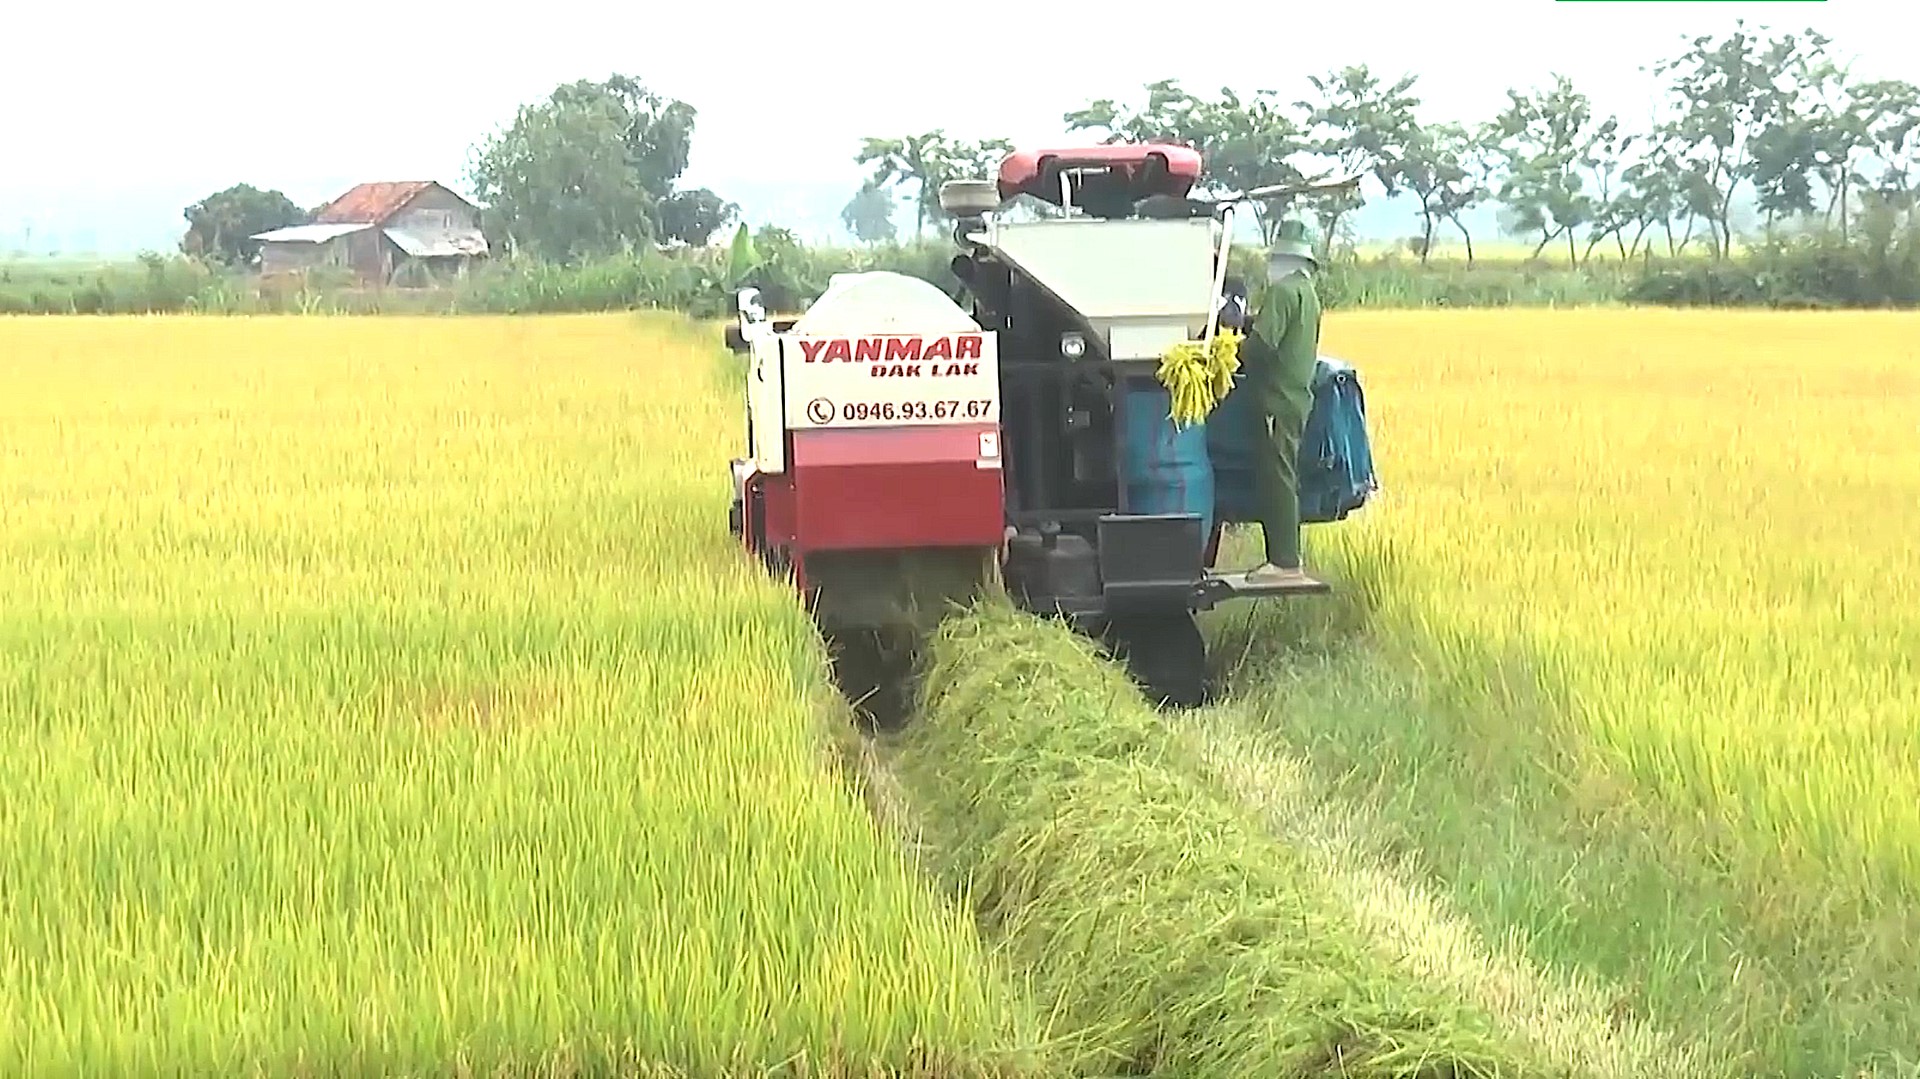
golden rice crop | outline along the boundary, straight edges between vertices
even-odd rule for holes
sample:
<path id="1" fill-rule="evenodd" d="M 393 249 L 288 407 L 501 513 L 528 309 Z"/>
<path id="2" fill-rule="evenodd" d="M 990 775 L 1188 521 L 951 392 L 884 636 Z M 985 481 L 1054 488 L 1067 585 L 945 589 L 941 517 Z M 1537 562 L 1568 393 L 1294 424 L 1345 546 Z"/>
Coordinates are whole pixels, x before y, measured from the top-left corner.
<path id="1" fill-rule="evenodd" d="M 1595 760 L 1644 799 L 1719 823 L 1752 865 L 1820 880 L 1819 888 L 1859 895 L 1920 895 L 1920 565 L 1912 540 L 1920 525 L 1920 318 L 1904 314 L 1707 313 L 1601 310 L 1345 313 L 1329 317 L 1324 347 L 1362 367 L 1386 493 L 1351 522 L 1309 530 L 1317 553 L 1361 574 L 1391 557 L 1376 613 L 1384 627 L 1457 682 L 1498 681 L 1476 658 L 1511 650 L 1535 657 L 1565 682 L 1575 724 Z"/>
<path id="2" fill-rule="evenodd" d="M 831 772 L 817 718 L 818 648 L 791 597 L 736 556 L 725 530 L 726 461 L 739 436 L 735 403 L 709 385 L 712 348 L 666 326 L 617 316 L 543 319 L 15 320 L 0 325 L 0 901 L 0 1068 L 6 1074 L 237 1074 L 248 1066 L 371 1075 L 452 1065 L 581 1068 L 634 1059 L 702 1073 L 781 1062 L 970 1070 L 1003 1044 L 1009 1014 L 967 923 L 930 896 Z"/>

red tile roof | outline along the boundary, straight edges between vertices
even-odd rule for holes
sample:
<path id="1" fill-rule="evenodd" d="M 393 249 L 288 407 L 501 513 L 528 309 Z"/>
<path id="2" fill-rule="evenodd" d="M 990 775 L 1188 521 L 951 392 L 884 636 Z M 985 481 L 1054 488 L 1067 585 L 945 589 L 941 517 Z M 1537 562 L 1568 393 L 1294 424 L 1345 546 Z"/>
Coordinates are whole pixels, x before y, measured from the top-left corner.
<path id="1" fill-rule="evenodd" d="M 382 224 L 422 192 L 437 185 L 432 181 L 367 182 L 353 188 L 323 208 L 313 219 L 313 224 L 338 224 L 357 223 Z"/>

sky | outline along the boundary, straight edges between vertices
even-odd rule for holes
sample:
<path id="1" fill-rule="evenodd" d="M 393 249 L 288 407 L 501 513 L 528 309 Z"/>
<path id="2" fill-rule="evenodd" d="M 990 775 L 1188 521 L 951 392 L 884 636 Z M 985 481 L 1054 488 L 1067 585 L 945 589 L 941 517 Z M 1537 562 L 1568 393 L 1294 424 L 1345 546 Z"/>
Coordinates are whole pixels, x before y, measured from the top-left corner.
<path id="1" fill-rule="evenodd" d="M 434 178 L 464 192 L 472 147 L 561 82 L 624 72 L 699 109 L 692 164 L 684 179 L 741 203 L 749 222 L 797 223 L 806 234 L 826 229 L 863 172 L 852 160 L 862 137 L 944 128 L 961 137 L 1005 136 L 1025 144 L 1062 142 L 1061 114 L 1098 97 L 1136 98 L 1145 82 L 1172 76 L 1199 90 L 1270 88 L 1305 97 L 1307 75 L 1358 62 L 1385 74 L 1418 73 L 1427 118 L 1483 118 L 1501 107 L 1505 90 L 1568 75 L 1605 111 L 1644 118 L 1659 90 L 1641 66 L 1681 51 L 1683 35 L 1727 32 L 1736 18 L 1780 30 L 1819 29 L 1868 76 L 1914 77 L 1909 32 L 1888 33 L 1886 0 L 1598 2 L 1490 0 L 1461 4 L 1254 4 L 1207 14 L 1177 6 L 1166 21 L 1087 14 L 1088 4 L 975 9 L 1019 15 L 973 28 L 941 15 L 966 8 L 826 0 L 805 4 L 616 4 L 562 0 L 510 5 L 511 17 L 491 20 L 473 4 L 430 0 L 360 10 L 206 0 L 188 7 L 120 1 L 106 6 L 9 3 L 0 45 L 0 219 L 0 251 L 17 246 L 31 226 L 34 248 L 111 252 L 173 246 L 185 204 L 240 181 L 283 190 L 302 207 L 320 204 L 362 180 Z"/>

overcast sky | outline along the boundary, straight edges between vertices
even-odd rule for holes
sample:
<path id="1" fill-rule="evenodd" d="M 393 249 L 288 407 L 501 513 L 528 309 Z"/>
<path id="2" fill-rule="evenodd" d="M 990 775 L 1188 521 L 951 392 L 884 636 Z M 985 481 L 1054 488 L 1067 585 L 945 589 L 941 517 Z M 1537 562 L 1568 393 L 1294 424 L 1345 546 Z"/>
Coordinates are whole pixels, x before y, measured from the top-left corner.
<path id="1" fill-rule="evenodd" d="M 433 0 L 370 7 L 243 3 L 70 5 L 13 1 L 0 34 L 0 242 L 36 221 L 41 234 L 148 228 L 163 237 L 177 231 L 179 206 L 240 180 L 278 189 L 311 206 L 362 180 L 432 178 L 464 190 L 470 146 L 561 81 L 623 72 L 695 105 L 700 115 L 689 181 L 758 198 L 789 180 L 848 187 L 858 175 L 850 159 L 863 135 L 905 133 L 942 125 L 957 135 L 1057 141 L 1061 113 L 1094 97 L 1128 95 L 1153 78 L 1178 77 L 1195 87 L 1305 89 L 1304 74 L 1357 62 L 1387 73 L 1419 72 L 1427 116 L 1480 117 L 1498 108 L 1505 88 L 1568 73 L 1605 110 L 1645 116 L 1656 90 L 1638 67 L 1679 50 L 1681 34 L 1726 31 L 1736 17 L 1785 30 L 1812 26 L 1833 37 L 1864 74 L 1920 78 L 1909 31 L 1894 32 L 1879 13 L 1902 10 L 1885 0 L 1779 3 L 1482 1 L 1457 4 L 1242 4 L 1211 14 L 1178 3 L 1164 19 L 1088 15 L 1088 4 L 975 6 L 971 10 L 1014 12 L 1017 26 L 942 24 L 932 13 L 970 10 L 964 5 L 857 2 L 616 5 L 567 0 L 511 4 L 505 20 L 480 15 L 481 5 Z"/>

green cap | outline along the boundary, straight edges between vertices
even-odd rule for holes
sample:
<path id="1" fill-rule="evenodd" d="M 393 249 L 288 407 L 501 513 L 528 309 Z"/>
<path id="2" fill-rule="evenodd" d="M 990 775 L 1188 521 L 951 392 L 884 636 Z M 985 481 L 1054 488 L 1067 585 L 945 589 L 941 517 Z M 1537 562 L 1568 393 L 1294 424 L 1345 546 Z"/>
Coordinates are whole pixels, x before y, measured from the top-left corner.
<path id="1" fill-rule="evenodd" d="M 1268 256 L 1290 255 L 1306 259 L 1317 264 L 1311 230 L 1305 221 L 1298 218 L 1288 218 L 1279 224 L 1274 240 L 1268 251 Z"/>

